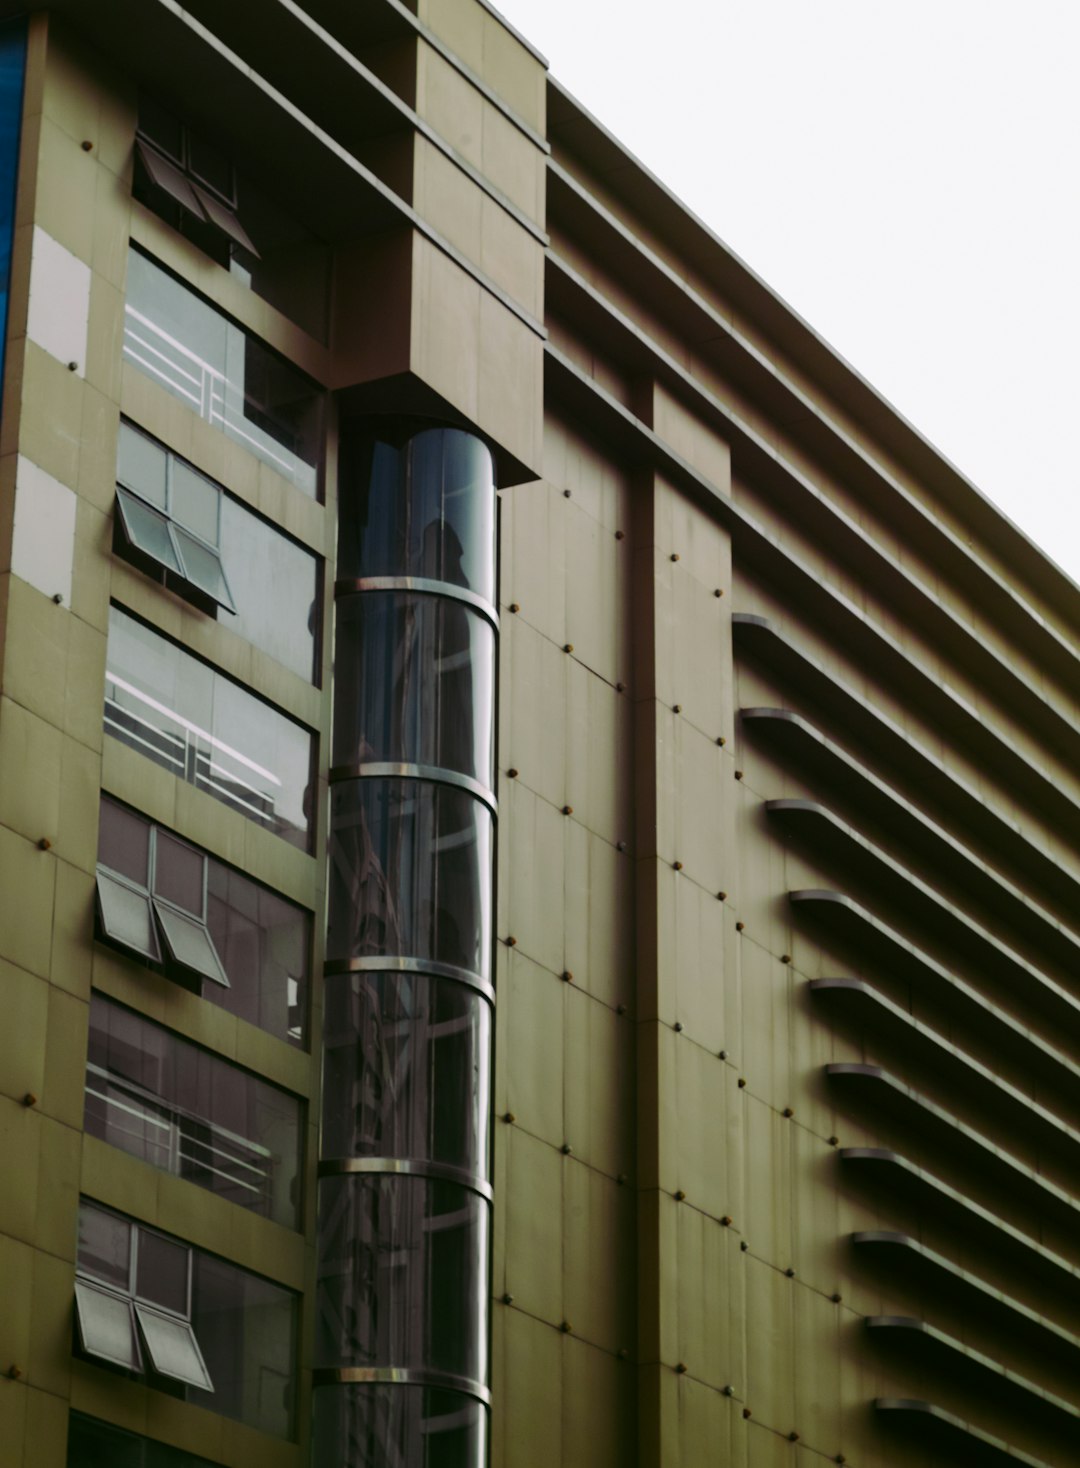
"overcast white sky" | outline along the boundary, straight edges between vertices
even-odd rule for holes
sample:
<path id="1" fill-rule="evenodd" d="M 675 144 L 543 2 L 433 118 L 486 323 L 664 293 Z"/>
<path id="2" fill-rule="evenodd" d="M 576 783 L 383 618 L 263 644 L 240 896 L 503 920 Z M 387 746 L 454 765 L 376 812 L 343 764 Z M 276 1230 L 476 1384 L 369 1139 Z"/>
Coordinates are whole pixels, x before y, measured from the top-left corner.
<path id="1" fill-rule="evenodd" d="M 545 54 L 556 76 L 736 252 L 1077 581 L 1080 575 L 1080 0 L 734 0 L 494 0 L 504 15 Z"/>

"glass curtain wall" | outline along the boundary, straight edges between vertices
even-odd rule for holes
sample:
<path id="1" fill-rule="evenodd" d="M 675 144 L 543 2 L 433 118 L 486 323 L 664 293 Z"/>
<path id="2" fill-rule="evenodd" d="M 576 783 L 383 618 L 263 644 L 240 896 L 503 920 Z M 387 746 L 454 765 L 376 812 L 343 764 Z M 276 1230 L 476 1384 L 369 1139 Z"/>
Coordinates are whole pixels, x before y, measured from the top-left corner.
<path id="1" fill-rule="evenodd" d="M 490 1225 L 491 952 L 494 837 L 494 700 L 498 625 L 495 607 L 495 492 L 491 454 L 477 438 L 460 430 L 409 425 L 355 430 L 346 442 L 340 501 L 324 1044 L 323 1121 L 319 1191 L 319 1271 L 313 1460 L 355 1468 L 405 1462 L 418 1468 L 483 1468 L 487 1450 Z"/>

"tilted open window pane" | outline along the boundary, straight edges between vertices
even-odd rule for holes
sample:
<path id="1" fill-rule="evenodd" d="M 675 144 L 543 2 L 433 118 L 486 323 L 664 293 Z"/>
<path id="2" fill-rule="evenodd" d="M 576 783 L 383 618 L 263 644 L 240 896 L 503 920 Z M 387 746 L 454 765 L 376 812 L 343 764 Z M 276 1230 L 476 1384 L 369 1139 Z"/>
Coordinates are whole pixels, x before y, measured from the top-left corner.
<path id="1" fill-rule="evenodd" d="M 157 962 L 161 962 L 161 953 L 148 893 L 140 893 L 99 869 L 97 875 L 98 909 L 103 933 L 109 940 Z"/>
<path id="2" fill-rule="evenodd" d="M 146 1352 L 154 1370 L 159 1374 L 211 1393 L 214 1388 L 190 1323 L 162 1313 L 142 1304 L 135 1304 L 135 1311 Z"/>
<path id="3" fill-rule="evenodd" d="M 174 574 L 183 576 L 183 567 L 171 536 L 167 517 L 118 487 L 117 502 L 121 527 L 131 548 L 149 557 Z"/>
<path id="4" fill-rule="evenodd" d="M 229 981 L 208 933 L 203 924 L 168 906 L 159 900 L 154 900 L 154 907 L 169 958 L 175 963 L 227 988 Z"/>
<path id="5" fill-rule="evenodd" d="M 185 177 L 182 171 L 154 148 L 137 139 L 136 148 L 138 160 L 145 169 L 150 181 L 153 186 L 166 192 L 181 206 L 201 218 L 203 213 L 194 185 Z"/>
<path id="6" fill-rule="evenodd" d="M 81 1346 L 86 1353 L 112 1364 L 134 1370 L 142 1369 L 130 1302 L 112 1292 L 78 1279 L 75 1285 L 76 1312 Z"/>
<path id="7" fill-rule="evenodd" d="M 235 607 L 218 551 L 198 541 L 179 526 L 173 526 L 173 532 L 182 560 L 185 579 L 219 605 L 234 613 Z"/>

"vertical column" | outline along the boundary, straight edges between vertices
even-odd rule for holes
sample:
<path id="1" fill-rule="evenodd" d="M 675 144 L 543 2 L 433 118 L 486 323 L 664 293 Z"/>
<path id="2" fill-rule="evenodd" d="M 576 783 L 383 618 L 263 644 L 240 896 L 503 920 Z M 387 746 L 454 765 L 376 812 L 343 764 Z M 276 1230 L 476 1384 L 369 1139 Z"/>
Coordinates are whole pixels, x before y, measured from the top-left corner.
<path id="1" fill-rule="evenodd" d="M 322 1149 L 319 1171 L 319 1232 L 314 1461 L 356 1468 L 398 1464 L 429 1468 L 483 1468 L 488 1448 L 492 887 L 494 847 L 494 697 L 498 626 L 495 605 L 495 492 L 491 456 L 481 440 L 460 430 L 405 423 L 345 431 L 336 595 L 334 752 L 332 756 Z"/>

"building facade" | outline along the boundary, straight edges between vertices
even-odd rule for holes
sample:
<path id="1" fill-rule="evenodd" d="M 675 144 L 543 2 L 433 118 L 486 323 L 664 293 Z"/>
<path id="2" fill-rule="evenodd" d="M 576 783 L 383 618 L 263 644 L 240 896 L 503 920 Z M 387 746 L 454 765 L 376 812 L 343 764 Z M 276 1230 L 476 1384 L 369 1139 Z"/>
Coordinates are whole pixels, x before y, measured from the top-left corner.
<path id="1" fill-rule="evenodd" d="M 39 10 L 0 0 L 0 211 L 6 316 L 0 448 L 0 958 L 6 1006 L 0 1046 L 0 1463 L 6 1468 L 611 1468 L 1080 1464 L 1080 1060 L 1079 591 L 550 77 L 544 59 L 482 0 L 60 0 Z"/>

